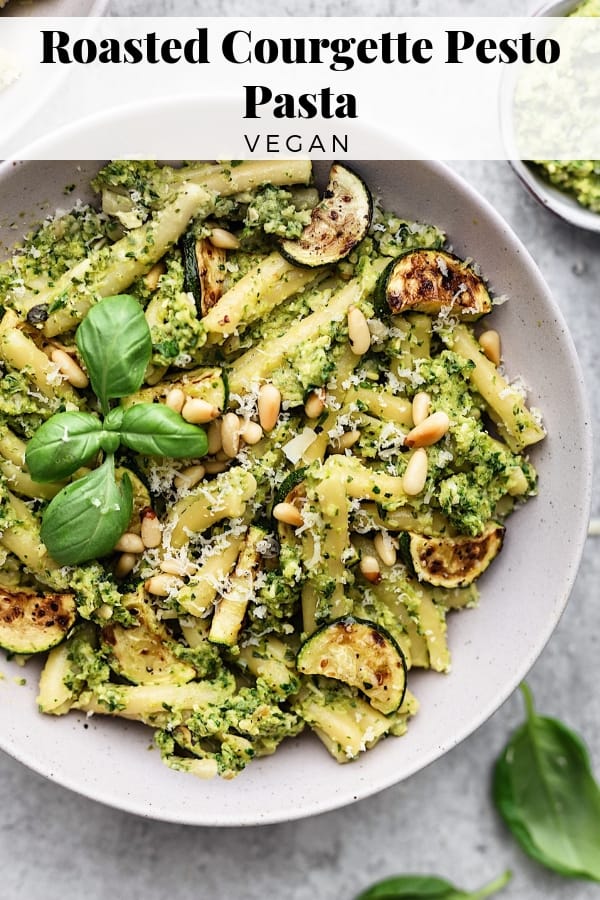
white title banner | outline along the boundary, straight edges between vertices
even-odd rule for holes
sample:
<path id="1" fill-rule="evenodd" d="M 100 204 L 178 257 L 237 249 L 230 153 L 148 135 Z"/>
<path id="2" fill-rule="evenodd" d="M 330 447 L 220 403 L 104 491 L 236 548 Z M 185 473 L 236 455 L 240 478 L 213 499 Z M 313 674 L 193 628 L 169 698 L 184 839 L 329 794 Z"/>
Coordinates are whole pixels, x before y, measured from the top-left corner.
<path id="1" fill-rule="evenodd" d="M 302 155 L 335 157 L 600 159 L 600 19 L 586 18 L 394 18 L 226 18 L 4 19 L 0 24 L 0 157 L 18 154 L 39 158 L 140 156 L 163 158 L 236 158 Z M 50 133 L 63 127 L 63 133 L 48 139 Z"/>

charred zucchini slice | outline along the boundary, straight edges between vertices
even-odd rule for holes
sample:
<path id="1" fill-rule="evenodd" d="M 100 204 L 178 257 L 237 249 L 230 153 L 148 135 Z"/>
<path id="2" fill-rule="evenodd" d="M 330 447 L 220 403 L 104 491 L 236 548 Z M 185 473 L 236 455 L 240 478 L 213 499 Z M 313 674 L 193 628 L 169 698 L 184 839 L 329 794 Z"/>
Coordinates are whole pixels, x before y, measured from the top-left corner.
<path id="1" fill-rule="evenodd" d="M 157 619 L 151 608 L 138 597 L 130 610 L 137 612 L 137 622 L 135 626 L 126 628 L 118 624 L 108 624 L 102 628 L 102 644 L 110 666 L 116 674 L 137 685 L 177 684 L 182 685 L 196 678 L 196 671 L 192 666 L 178 658 L 171 648 L 169 635 L 165 627 Z"/>
<path id="2" fill-rule="evenodd" d="M 222 295 L 225 276 L 226 251 L 216 247 L 207 238 L 197 239 L 192 233 L 186 233 L 181 240 L 181 248 L 184 272 L 184 290 L 193 295 L 198 315 L 203 316 L 216 304 Z"/>
<path id="3" fill-rule="evenodd" d="M 469 264 L 450 253 L 432 249 L 417 249 L 405 253 L 392 262 L 382 274 L 377 287 L 377 304 L 379 309 L 395 315 L 413 311 L 437 316 L 443 310 L 449 310 L 455 316 L 472 321 L 492 310 L 492 303 L 485 283 Z"/>
<path id="4" fill-rule="evenodd" d="M 478 536 L 458 536 L 454 537 L 421 535 L 411 532 L 404 532 L 400 538 L 400 553 L 407 566 L 418 579 L 434 586 L 448 588 L 466 587 L 475 581 L 488 567 L 501 550 L 505 531 L 505 527 L 493 521 L 488 523 L 482 534 Z"/>
<path id="5" fill-rule="evenodd" d="M 297 497 L 305 495 L 303 483 L 306 476 L 307 467 L 301 467 L 288 474 L 276 490 L 274 495 L 273 506 L 283 502 L 293 502 Z"/>
<path id="6" fill-rule="evenodd" d="M 381 627 L 369 621 L 350 617 L 344 617 L 329 623 L 311 635 L 301 648 L 297 657 L 297 667 L 303 674 L 327 676 L 359 689 L 365 694 L 372 707 L 387 715 L 397 710 L 401 705 L 406 691 L 407 669 L 403 653 L 391 635 Z"/>
<path id="7" fill-rule="evenodd" d="M 286 240 L 282 242 L 280 249 L 283 256 L 297 266 L 311 268 L 335 263 L 347 256 L 366 235 L 370 226 L 372 217 L 372 199 L 369 189 L 361 178 L 349 168 L 336 162 L 330 170 L 329 181 L 321 201 L 312 211 L 311 220 L 297 240 Z"/>
<path id="8" fill-rule="evenodd" d="M 74 593 L 50 593 L 40 594 L 31 589 L 0 586 L 0 646 L 9 652 L 21 654 L 31 654 L 46 651 L 60 643 L 74 623 L 76 616 L 76 606 Z"/>

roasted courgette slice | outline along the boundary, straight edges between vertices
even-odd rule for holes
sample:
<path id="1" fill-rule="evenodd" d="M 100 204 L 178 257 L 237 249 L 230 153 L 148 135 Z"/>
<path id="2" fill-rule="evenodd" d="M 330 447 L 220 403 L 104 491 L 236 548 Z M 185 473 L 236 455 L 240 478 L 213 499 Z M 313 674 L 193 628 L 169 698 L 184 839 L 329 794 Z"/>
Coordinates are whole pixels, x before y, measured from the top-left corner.
<path id="1" fill-rule="evenodd" d="M 136 626 L 126 628 L 118 624 L 108 624 L 102 628 L 102 645 L 110 666 L 115 673 L 133 683 L 140 685 L 173 684 L 182 685 L 196 678 L 196 671 L 191 665 L 179 659 L 171 648 L 171 640 L 165 626 L 159 622 L 151 608 L 138 597 L 137 602 L 129 608 L 137 614 Z"/>
<path id="2" fill-rule="evenodd" d="M 416 249 L 403 254 L 392 262 L 383 272 L 377 285 L 377 305 L 380 312 L 385 311 L 394 315 L 413 311 L 437 316 L 443 310 L 449 310 L 453 316 L 472 321 L 492 310 L 492 302 L 484 281 L 468 263 L 448 252 L 430 249 Z"/>
<path id="3" fill-rule="evenodd" d="M 208 238 L 197 239 L 192 233 L 186 233 L 181 240 L 181 246 L 184 274 L 184 290 L 193 295 L 198 315 L 203 316 L 216 304 L 222 295 L 225 276 L 226 253 L 223 249 L 215 247 Z"/>
<path id="4" fill-rule="evenodd" d="M 447 588 L 466 587 L 476 580 L 488 567 L 501 550 L 505 531 L 505 527 L 493 521 L 488 523 L 482 534 L 478 536 L 458 536 L 452 537 L 423 535 L 410 532 L 403 532 L 399 539 L 400 552 L 403 560 L 413 574 L 420 580 L 435 586 Z"/>
<path id="5" fill-rule="evenodd" d="M 34 590 L 22 587 L 9 587 L 0 585 L 0 646 L 10 652 L 20 654 L 31 654 L 46 651 L 60 643 L 73 625 L 76 617 L 76 605 L 74 593 L 38 593 Z"/>
<path id="6" fill-rule="evenodd" d="M 304 674 L 328 676 L 361 690 L 374 708 L 387 715 L 397 710 L 401 705 L 406 691 L 407 669 L 404 655 L 396 642 L 388 632 L 372 622 L 352 617 L 344 617 L 327 624 L 310 636 L 300 649 L 297 658 L 297 669 Z"/>
<path id="7" fill-rule="evenodd" d="M 372 199 L 369 189 L 361 178 L 349 168 L 336 162 L 330 170 L 329 181 L 321 201 L 312 211 L 311 220 L 297 240 L 286 240 L 282 242 L 280 249 L 283 256 L 297 266 L 311 268 L 335 263 L 347 256 L 366 235 L 370 226 L 372 217 Z"/>
<path id="8" fill-rule="evenodd" d="M 292 502 L 299 497 L 305 496 L 305 491 L 303 483 L 306 476 L 307 467 L 302 467 L 289 473 L 276 490 L 274 494 L 273 506 L 283 502 Z"/>

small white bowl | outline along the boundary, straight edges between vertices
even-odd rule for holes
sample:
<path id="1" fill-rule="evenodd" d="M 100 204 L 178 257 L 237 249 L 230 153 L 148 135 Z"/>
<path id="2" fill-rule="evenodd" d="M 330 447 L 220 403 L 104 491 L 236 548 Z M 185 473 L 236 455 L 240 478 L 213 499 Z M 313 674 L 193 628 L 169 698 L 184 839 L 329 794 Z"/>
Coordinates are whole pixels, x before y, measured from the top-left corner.
<path id="1" fill-rule="evenodd" d="M 591 430 L 582 377 L 575 350 L 561 314 L 529 253 L 494 209 L 460 178 L 437 161 L 356 161 L 352 163 L 387 207 L 406 217 L 436 224 L 445 229 L 456 253 L 476 259 L 497 294 L 508 294 L 512 299 L 492 313 L 494 326 L 500 330 L 509 374 L 521 374 L 532 387 L 530 402 L 543 410 L 549 437 L 530 454 L 540 474 L 540 494 L 510 519 L 503 555 L 481 579 L 481 607 L 449 616 L 449 640 L 454 662 L 450 675 L 410 672 L 410 686 L 422 704 L 403 738 L 388 738 L 351 765 L 338 766 L 314 737 L 308 734 L 286 742 L 273 756 L 253 762 L 236 780 L 205 782 L 164 768 L 156 752 L 147 753 L 152 733 L 143 726 L 96 716 L 88 721 L 76 713 L 57 719 L 39 714 L 35 704 L 37 674 L 35 662 L 24 671 L 10 663 L 0 662 L 5 678 L 0 684 L 0 747 L 36 771 L 80 793 L 113 806 L 156 819 L 200 825 L 247 825 L 283 821 L 323 812 L 361 799 L 410 776 L 448 751 L 485 721 L 516 688 L 546 644 L 568 600 L 586 536 L 591 490 Z M 46 139 L 42 162 L 8 163 L 0 167 L 0 258 L 19 237 L 19 232 L 65 203 L 63 186 L 72 183 L 71 201 L 90 199 L 89 181 L 100 163 L 47 160 L 102 136 L 107 126 L 127 141 L 151 136 L 157 120 L 184 132 L 190 121 L 209 121 L 214 108 L 200 99 L 181 99 L 138 111 L 117 111 L 87 120 Z M 317 175 L 322 180 L 329 163 L 316 163 Z M 16 683 L 25 674 L 26 686 Z"/>
<path id="2" fill-rule="evenodd" d="M 543 177 L 536 169 L 523 160 L 511 160 L 510 164 L 523 185 L 540 204 L 562 219 L 577 227 L 600 233 L 600 214 L 592 211 L 581 204 L 570 194 L 557 188 Z M 581 0 L 560 0 L 543 5 L 534 15 L 543 17 L 563 17 L 575 9 Z"/>

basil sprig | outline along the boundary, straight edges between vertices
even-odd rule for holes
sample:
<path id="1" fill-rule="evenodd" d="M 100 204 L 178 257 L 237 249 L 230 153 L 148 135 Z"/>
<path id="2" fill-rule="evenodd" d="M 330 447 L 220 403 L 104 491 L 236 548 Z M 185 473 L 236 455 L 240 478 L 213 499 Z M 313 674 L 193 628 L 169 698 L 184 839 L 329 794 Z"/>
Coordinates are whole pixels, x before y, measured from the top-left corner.
<path id="1" fill-rule="evenodd" d="M 522 685 L 527 715 L 526 723 L 515 732 L 497 762 L 494 773 L 493 790 L 495 804 L 512 833 L 528 855 L 549 868 L 565 876 L 600 881 L 600 789 L 592 773 L 587 748 L 579 737 L 558 720 L 537 715 L 531 693 L 527 685 Z"/>
<path id="2" fill-rule="evenodd" d="M 68 485 L 52 501 L 44 513 L 40 535 L 55 561 L 62 565 L 80 563 L 109 553 L 120 536 L 126 529 L 131 517 L 133 500 L 131 483 L 126 473 L 119 484 L 115 479 L 114 458 L 111 453 L 100 466 L 82 478 Z"/>
<path id="3" fill-rule="evenodd" d="M 91 384 L 100 402 L 104 419 L 87 412 L 67 412 L 56 414 L 40 427 L 28 444 L 25 459 L 32 478 L 40 483 L 64 480 L 102 453 L 106 456 L 100 466 L 62 489 L 46 508 L 42 520 L 41 537 L 53 559 L 61 565 L 76 564 L 100 557 L 110 552 L 129 523 L 133 508 L 132 487 L 127 475 L 117 482 L 113 456 L 121 444 L 139 453 L 177 458 L 200 457 L 207 452 L 207 437 L 202 429 L 185 421 L 179 414 L 162 404 L 139 404 L 126 409 L 120 406 L 110 409 L 110 401 L 127 396 L 140 388 L 152 353 L 151 336 L 143 311 L 134 296 L 123 295 L 104 299 L 93 307 L 77 330 L 76 342 L 87 368 Z"/>
<path id="4" fill-rule="evenodd" d="M 140 388 L 152 351 L 151 336 L 145 317 L 137 300 L 130 294 L 106 298 L 92 308 L 78 329 L 76 335 L 76 344 L 85 362 L 93 390 L 100 402 L 104 416 L 109 413 L 109 400 L 128 396 Z"/>
<path id="5" fill-rule="evenodd" d="M 118 435 L 104 431 L 98 418 L 90 413 L 80 412 L 67 412 L 54 415 L 38 429 L 28 444 L 26 451 L 26 462 L 32 476 L 37 482 L 44 483 L 65 479 L 90 460 L 102 449 L 113 453 L 119 442 Z M 113 447 L 107 446 L 104 439 L 108 435 L 117 444 Z"/>
<path id="6" fill-rule="evenodd" d="M 410 875 L 395 876 L 376 883 L 356 898 L 356 900 L 482 900 L 502 890 L 510 880 L 512 874 L 508 870 L 496 880 L 474 892 L 463 891 L 445 880 L 434 876 Z"/>

